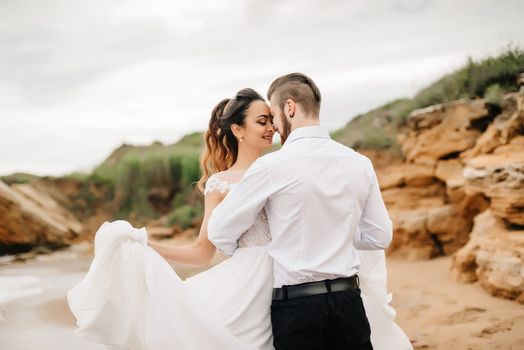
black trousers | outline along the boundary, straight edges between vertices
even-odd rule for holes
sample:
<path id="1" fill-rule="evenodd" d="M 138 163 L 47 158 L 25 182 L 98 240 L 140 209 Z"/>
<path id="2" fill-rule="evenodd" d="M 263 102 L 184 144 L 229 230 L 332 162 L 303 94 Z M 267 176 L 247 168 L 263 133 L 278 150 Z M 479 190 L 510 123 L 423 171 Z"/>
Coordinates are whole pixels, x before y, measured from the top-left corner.
<path id="1" fill-rule="evenodd" d="M 324 349 L 335 350 L 339 349 L 350 350 L 366 350 L 373 349 L 370 340 L 371 331 L 362 300 L 359 288 L 348 291 L 334 292 L 285 300 L 273 300 L 271 307 L 271 316 L 275 350 L 315 350 Z"/>

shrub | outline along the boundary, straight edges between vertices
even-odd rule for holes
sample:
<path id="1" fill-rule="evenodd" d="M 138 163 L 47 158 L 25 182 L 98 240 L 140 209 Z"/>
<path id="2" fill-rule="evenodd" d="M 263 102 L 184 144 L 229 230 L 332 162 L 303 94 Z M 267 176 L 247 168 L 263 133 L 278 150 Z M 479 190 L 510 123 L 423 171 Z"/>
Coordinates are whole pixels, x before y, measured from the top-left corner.
<path id="1" fill-rule="evenodd" d="M 426 107 L 434 104 L 448 102 L 462 98 L 477 98 L 485 95 L 489 87 L 496 85 L 500 88 L 501 94 L 506 92 L 517 91 L 516 78 L 517 74 L 524 71 L 524 52 L 522 49 L 509 46 L 496 56 L 487 58 L 476 62 L 470 58 L 465 66 L 452 73 L 445 76 L 421 91 L 414 98 L 414 109 Z"/>
<path id="2" fill-rule="evenodd" d="M 114 184 L 116 211 L 115 218 L 125 218 L 132 214 L 137 219 L 146 219 L 159 217 L 160 213 L 156 212 L 150 199 L 151 188 L 164 188 L 177 198 L 176 205 L 186 204 L 197 205 L 199 201 L 192 196 L 193 186 L 200 176 L 199 157 L 199 149 L 193 148 L 180 147 L 173 150 L 155 143 L 150 149 L 131 149 L 112 165 L 104 164 L 98 167 L 93 173 L 96 178 Z M 183 142 L 195 142 L 195 136 L 191 136 Z"/>
<path id="3" fill-rule="evenodd" d="M 484 99 L 485 99 L 487 103 L 498 106 L 502 105 L 501 104 L 503 92 L 501 88 L 498 84 L 495 84 L 488 87 L 484 95 Z"/>
<path id="4" fill-rule="evenodd" d="M 487 102 L 493 105 L 499 105 L 503 94 L 517 90 L 516 78 L 517 74 L 524 71 L 524 51 L 519 48 L 510 47 L 505 48 L 500 54 L 476 62 L 471 59 L 461 68 L 443 77 L 417 93 L 413 99 L 401 99 L 393 101 L 379 108 L 370 111 L 353 119 L 343 128 L 333 133 L 335 139 L 351 147 L 377 149 L 390 148 L 399 152 L 399 146 L 396 141 L 396 136 L 401 126 L 405 124 L 408 116 L 413 110 L 436 104 L 448 102 L 463 98 L 470 99 L 481 97 L 486 98 Z"/>
<path id="5" fill-rule="evenodd" d="M 194 222 L 198 217 L 202 215 L 203 211 L 202 206 L 193 206 L 185 204 L 176 208 L 168 215 L 167 224 L 168 226 L 175 225 L 179 225 L 182 229 L 186 229 L 192 226 Z"/>
<path id="6" fill-rule="evenodd" d="M 133 213 L 137 216 L 150 218 L 154 216 L 154 211 L 149 202 L 148 197 L 148 186 L 147 171 L 139 159 L 133 156 L 129 156 L 122 160 L 118 165 L 116 170 L 115 185 L 117 210 L 115 218 L 124 218 Z"/>

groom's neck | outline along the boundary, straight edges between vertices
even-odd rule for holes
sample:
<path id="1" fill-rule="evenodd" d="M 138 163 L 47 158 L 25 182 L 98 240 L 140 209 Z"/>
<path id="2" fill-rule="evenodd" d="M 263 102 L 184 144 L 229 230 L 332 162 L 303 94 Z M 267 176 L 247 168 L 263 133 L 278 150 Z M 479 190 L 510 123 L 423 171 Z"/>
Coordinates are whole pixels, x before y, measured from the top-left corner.
<path id="1" fill-rule="evenodd" d="M 293 119 L 291 123 L 291 131 L 304 127 L 313 126 L 319 126 L 320 124 L 319 118 L 314 116 L 304 116 L 296 115 Z"/>

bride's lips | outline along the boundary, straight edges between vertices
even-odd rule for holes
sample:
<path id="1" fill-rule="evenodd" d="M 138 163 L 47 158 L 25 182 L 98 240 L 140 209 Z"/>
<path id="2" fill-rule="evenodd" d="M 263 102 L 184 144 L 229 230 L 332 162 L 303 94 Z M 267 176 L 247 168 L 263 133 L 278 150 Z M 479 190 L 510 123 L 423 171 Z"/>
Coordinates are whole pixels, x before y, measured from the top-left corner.
<path id="1" fill-rule="evenodd" d="M 269 135 L 264 135 L 262 138 L 271 143 L 272 143 L 273 138 L 273 134 L 267 134 Z"/>

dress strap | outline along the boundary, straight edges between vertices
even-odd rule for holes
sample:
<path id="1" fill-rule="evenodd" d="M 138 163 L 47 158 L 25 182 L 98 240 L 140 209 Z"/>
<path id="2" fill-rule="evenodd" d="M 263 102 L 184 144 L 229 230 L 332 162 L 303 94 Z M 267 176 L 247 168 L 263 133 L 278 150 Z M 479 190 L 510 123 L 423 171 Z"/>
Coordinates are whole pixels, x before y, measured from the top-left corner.
<path id="1" fill-rule="evenodd" d="M 219 191 L 220 193 L 224 193 L 232 188 L 232 187 L 236 184 L 223 179 L 221 179 L 215 174 L 214 173 L 206 182 L 204 191 L 204 195 L 208 195 L 207 194 L 215 191 Z"/>

